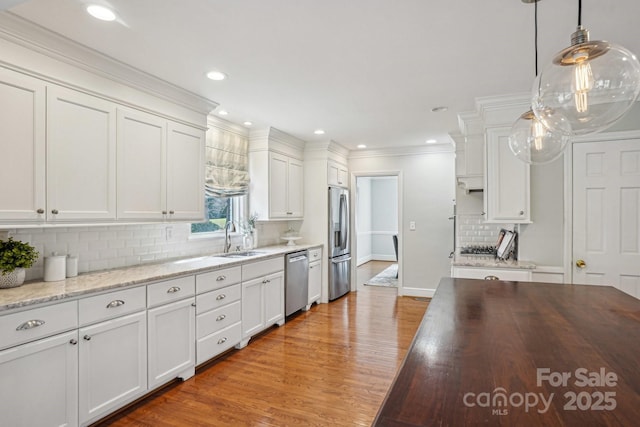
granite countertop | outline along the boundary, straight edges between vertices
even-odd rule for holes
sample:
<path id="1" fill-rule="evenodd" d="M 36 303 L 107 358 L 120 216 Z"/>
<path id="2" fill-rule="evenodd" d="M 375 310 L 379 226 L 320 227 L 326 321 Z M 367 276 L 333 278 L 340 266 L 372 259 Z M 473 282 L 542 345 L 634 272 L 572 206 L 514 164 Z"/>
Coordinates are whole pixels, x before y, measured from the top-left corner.
<path id="1" fill-rule="evenodd" d="M 503 260 L 499 260 L 491 256 L 472 256 L 456 255 L 452 262 L 452 266 L 463 267 L 473 267 L 494 268 L 517 269 L 534 269 L 537 267 L 534 263 L 526 261 Z"/>
<path id="2" fill-rule="evenodd" d="M 322 246 L 318 244 L 300 244 L 293 246 L 282 245 L 256 248 L 257 255 L 244 258 L 228 258 L 218 257 L 213 254 L 169 260 L 164 262 L 144 264 L 125 268 L 86 273 L 62 281 L 46 282 L 40 280 L 30 281 L 19 287 L 6 289 L 0 289 L 0 312 L 26 306 L 71 298 L 134 285 L 139 285 L 181 276 L 241 265 L 245 263 L 268 259 L 289 253 Z"/>

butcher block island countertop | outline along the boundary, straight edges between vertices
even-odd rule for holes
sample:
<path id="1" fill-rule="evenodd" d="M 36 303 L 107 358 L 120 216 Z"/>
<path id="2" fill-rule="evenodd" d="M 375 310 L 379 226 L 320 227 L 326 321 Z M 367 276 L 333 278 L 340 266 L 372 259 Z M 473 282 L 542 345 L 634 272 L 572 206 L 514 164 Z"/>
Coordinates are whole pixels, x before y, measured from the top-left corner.
<path id="1" fill-rule="evenodd" d="M 163 262 L 143 264 L 130 267 L 86 273 L 73 278 L 54 282 L 34 281 L 28 282 L 18 288 L 0 289 L 0 316 L 6 311 L 36 304 L 51 302 L 136 285 L 169 279 L 175 277 L 215 270 L 276 257 L 289 253 L 321 246 L 317 244 L 301 244 L 293 246 L 282 245 L 263 247 L 252 250 L 257 255 L 246 257 L 236 258 L 215 256 L 220 254 L 205 255 L 169 260 Z"/>
<path id="2" fill-rule="evenodd" d="M 640 301 L 612 287 L 443 278 L 429 307 L 400 370 L 374 422 L 374 426 L 454 426 L 477 425 L 532 426 L 637 426 L 640 419 Z"/>

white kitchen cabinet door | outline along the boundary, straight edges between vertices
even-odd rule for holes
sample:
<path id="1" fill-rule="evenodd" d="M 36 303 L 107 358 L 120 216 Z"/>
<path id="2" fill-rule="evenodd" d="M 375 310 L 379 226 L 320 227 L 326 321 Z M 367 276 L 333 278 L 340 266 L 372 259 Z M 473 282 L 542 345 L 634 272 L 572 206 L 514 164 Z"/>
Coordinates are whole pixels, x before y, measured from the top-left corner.
<path id="1" fill-rule="evenodd" d="M 169 121 L 168 128 L 167 151 L 167 206 L 169 219 L 187 219 L 200 221 L 204 219 L 204 146 L 205 134 L 202 130 Z"/>
<path id="2" fill-rule="evenodd" d="M 264 289 L 263 278 L 258 278 L 242 283 L 242 338 L 248 338 L 264 329 L 265 327 L 264 302 Z"/>
<path id="3" fill-rule="evenodd" d="M 65 220 L 112 220 L 116 218 L 116 104 L 81 92 L 60 87 L 48 86 L 47 91 L 47 217 L 48 221 Z"/>
<path id="4" fill-rule="evenodd" d="M 45 220 L 45 126 L 46 96 L 44 83 L 36 79 L 0 67 L 0 141 L 0 151 L 3 161 L 0 170 L 0 192 L 2 199 L 0 206 L 0 221 Z"/>
<path id="5" fill-rule="evenodd" d="M 264 287 L 263 295 L 264 299 L 264 324 L 266 328 L 284 320 L 284 272 L 279 272 L 270 275 L 265 278 L 263 283 Z"/>
<path id="6" fill-rule="evenodd" d="M 287 189 L 288 207 L 286 215 L 291 218 L 303 218 L 303 202 L 304 204 L 303 196 L 304 191 L 303 174 L 303 162 L 289 157 L 288 164 Z"/>
<path id="7" fill-rule="evenodd" d="M 486 218 L 486 222 L 530 223 L 530 166 L 514 156 L 509 147 L 508 140 L 511 128 L 487 128 L 486 155 L 486 182 L 484 195 Z"/>
<path id="8" fill-rule="evenodd" d="M 270 153 L 269 160 L 269 209 L 271 218 L 288 218 L 288 213 L 288 157 L 274 153 Z"/>
<path id="9" fill-rule="evenodd" d="M 96 420 L 126 404 L 145 393 L 147 389 L 147 323 L 146 310 L 79 329 L 79 405 L 80 423 L 84 425 Z"/>
<path id="10" fill-rule="evenodd" d="M 148 321 L 148 388 L 152 389 L 177 377 L 184 380 L 193 376 L 195 365 L 195 297 L 168 304 L 147 311 Z"/>
<path id="11" fill-rule="evenodd" d="M 314 302 L 320 300 L 321 296 L 322 274 L 322 261 L 317 261 L 309 263 L 308 296 L 308 304 L 310 305 Z"/>
<path id="12" fill-rule="evenodd" d="M 41 426 L 69 426 L 78 426 L 78 349 L 77 344 L 78 334 L 76 330 L 18 346 L 0 352 L 0 423 L 4 426 L 22 427 Z"/>
<path id="13" fill-rule="evenodd" d="M 161 220 L 165 218 L 163 211 L 167 210 L 166 195 L 166 153 L 167 123 L 165 119 L 143 112 L 118 107 L 117 124 L 118 131 L 117 146 L 117 158 L 118 162 L 117 181 L 117 215 L 119 219 L 150 219 Z"/>
<path id="14" fill-rule="evenodd" d="M 345 188 L 349 187 L 348 186 L 348 171 L 346 167 L 338 163 L 330 161 L 328 164 L 328 185 L 333 186 L 337 186 Z"/>
<path id="15" fill-rule="evenodd" d="M 270 153 L 269 160 L 269 217 L 275 219 L 291 219 L 302 218 L 303 214 L 303 163 L 299 160 L 275 153 Z"/>

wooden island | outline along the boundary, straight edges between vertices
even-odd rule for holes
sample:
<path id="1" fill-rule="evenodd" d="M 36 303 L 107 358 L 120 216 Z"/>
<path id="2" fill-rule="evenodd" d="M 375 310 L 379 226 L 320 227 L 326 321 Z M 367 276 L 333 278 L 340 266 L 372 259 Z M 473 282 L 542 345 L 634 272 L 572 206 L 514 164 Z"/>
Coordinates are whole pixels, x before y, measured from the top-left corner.
<path id="1" fill-rule="evenodd" d="M 373 426 L 455 426 L 480 425 L 524 426 L 638 426 L 640 422 L 640 301 L 612 287 L 443 278 L 393 384 L 374 422 Z"/>

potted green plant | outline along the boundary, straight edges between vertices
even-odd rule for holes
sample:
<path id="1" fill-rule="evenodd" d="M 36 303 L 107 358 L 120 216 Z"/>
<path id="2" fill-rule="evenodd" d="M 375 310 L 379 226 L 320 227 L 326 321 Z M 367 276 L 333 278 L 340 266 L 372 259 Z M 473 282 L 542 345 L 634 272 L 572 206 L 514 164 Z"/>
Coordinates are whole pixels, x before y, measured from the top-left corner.
<path id="1" fill-rule="evenodd" d="M 20 286 L 24 283 L 25 275 L 25 269 L 32 266 L 38 258 L 39 254 L 35 248 L 29 244 L 9 237 L 8 240 L 0 240 L 0 288 L 8 288 Z"/>

